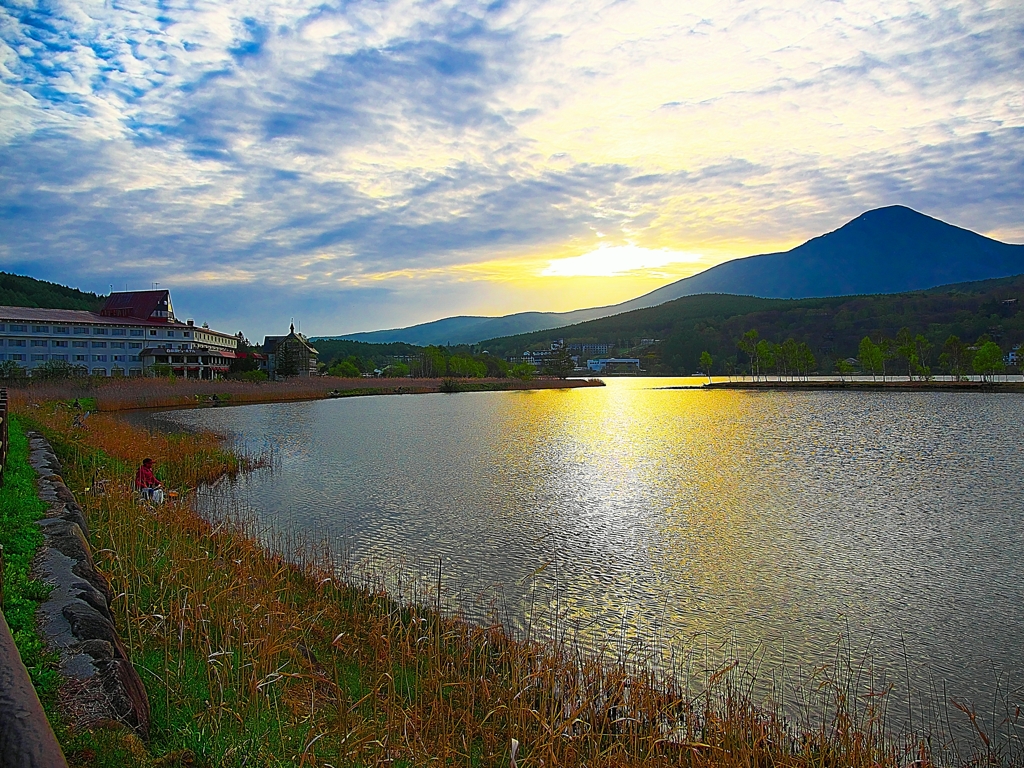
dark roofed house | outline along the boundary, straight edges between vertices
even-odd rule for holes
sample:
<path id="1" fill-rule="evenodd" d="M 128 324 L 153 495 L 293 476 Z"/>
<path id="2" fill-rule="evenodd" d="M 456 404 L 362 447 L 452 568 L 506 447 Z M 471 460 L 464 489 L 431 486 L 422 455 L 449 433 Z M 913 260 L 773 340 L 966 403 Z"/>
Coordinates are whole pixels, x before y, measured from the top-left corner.
<path id="1" fill-rule="evenodd" d="M 129 318 L 154 322 L 175 322 L 169 291 L 165 290 L 151 290 L 147 291 L 112 292 L 98 314 L 105 317 Z"/>
<path id="2" fill-rule="evenodd" d="M 265 336 L 263 351 L 267 359 L 267 372 L 271 379 L 279 379 L 292 376 L 309 377 L 318 374 L 318 352 L 301 333 L 296 332 L 293 323 L 287 336 Z"/>

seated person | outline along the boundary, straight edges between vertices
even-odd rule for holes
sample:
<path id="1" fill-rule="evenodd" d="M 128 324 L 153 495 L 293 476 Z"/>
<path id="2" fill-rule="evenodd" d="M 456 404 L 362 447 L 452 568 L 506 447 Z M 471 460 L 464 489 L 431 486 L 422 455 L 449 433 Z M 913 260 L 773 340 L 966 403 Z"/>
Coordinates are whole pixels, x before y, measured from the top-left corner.
<path id="1" fill-rule="evenodd" d="M 161 491 L 162 483 L 155 475 L 153 469 L 153 460 L 145 457 L 135 476 L 134 484 L 137 490 L 147 497 L 158 502 L 162 501 L 163 497 L 163 492 Z"/>

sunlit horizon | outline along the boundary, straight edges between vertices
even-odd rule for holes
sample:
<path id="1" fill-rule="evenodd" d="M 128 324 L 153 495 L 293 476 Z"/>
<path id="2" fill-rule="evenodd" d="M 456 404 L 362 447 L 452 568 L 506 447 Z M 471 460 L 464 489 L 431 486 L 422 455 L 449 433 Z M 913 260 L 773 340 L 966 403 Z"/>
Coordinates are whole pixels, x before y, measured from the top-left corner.
<path id="1" fill-rule="evenodd" d="M 1019 62 L 1024 6 L 995 0 L 964 4 L 869 1 L 853 5 L 792 2 L 684 4 L 647 0 L 578 3 L 354 0 L 336 8 L 305 0 L 266 4 L 42 4 L 32 0 L 17 9 L 0 7 L 0 207 L 0 268 L 101 293 L 116 285 L 170 287 L 181 313 L 254 336 L 280 332 L 294 316 L 321 335 L 404 326 L 452 315 L 568 310 L 625 301 L 727 260 L 792 248 L 872 209 L 897 204 L 1004 241 L 1023 241 L 1024 77 Z"/>

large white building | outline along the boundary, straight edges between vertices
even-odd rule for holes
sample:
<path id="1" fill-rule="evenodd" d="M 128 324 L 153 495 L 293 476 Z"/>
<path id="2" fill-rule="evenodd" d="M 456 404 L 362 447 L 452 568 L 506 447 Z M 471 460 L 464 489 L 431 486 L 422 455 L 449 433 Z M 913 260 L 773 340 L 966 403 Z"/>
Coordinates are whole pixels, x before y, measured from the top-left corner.
<path id="1" fill-rule="evenodd" d="M 237 337 L 204 327 L 195 327 L 191 321 L 183 323 L 175 318 L 169 292 L 164 290 L 111 293 L 100 312 L 0 306 L 0 362 L 12 361 L 30 372 L 49 361 L 61 361 L 84 368 L 91 376 L 140 376 L 155 365 L 168 365 L 176 374 L 199 378 L 212 378 L 227 371 L 238 343 Z"/>

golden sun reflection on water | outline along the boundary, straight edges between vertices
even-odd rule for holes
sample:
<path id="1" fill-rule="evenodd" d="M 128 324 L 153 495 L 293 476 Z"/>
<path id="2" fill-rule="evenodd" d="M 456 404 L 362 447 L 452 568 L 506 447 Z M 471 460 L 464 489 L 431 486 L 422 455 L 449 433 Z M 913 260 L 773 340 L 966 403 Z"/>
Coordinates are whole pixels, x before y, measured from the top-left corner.
<path id="1" fill-rule="evenodd" d="M 786 611 L 786 559 L 777 557 L 788 531 L 762 512 L 766 501 L 779 496 L 777 479 L 757 472 L 757 482 L 748 482 L 757 456 L 751 449 L 750 420 L 781 418 L 777 401 L 760 402 L 741 392 L 707 392 L 662 388 L 695 382 L 691 380 L 614 379 L 603 391 L 541 391 L 528 394 L 529 408 L 516 405 L 503 412 L 501 431 L 517 437 L 504 443 L 506 466 L 532 465 L 529 474 L 551 484 L 573 487 L 601 485 L 598 497 L 577 493 L 572 516 L 589 522 L 577 530 L 594 534 L 588 545 L 597 550 L 612 573 L 622 567 L 621 577 L 601 596 L 587 590 L 580 595 L 568 590 L 558 596 L 560 610 L 581 628 L 601 625 L 597 635 L 607 635 L 609 618 L 632 612 L 626 623 L 647 629 L 655 623 L 674 641 L 720 628 L 716 612 L 723 599 L 729 602 L 731 615 L 755 618 L 767 611 Z M 630 572 L 638 557 L 644 559 L 644 573 Z M 659 596 L 658 605 L 643 598 Z M 553 614 L 555 597 L 548 607 Z"/>

